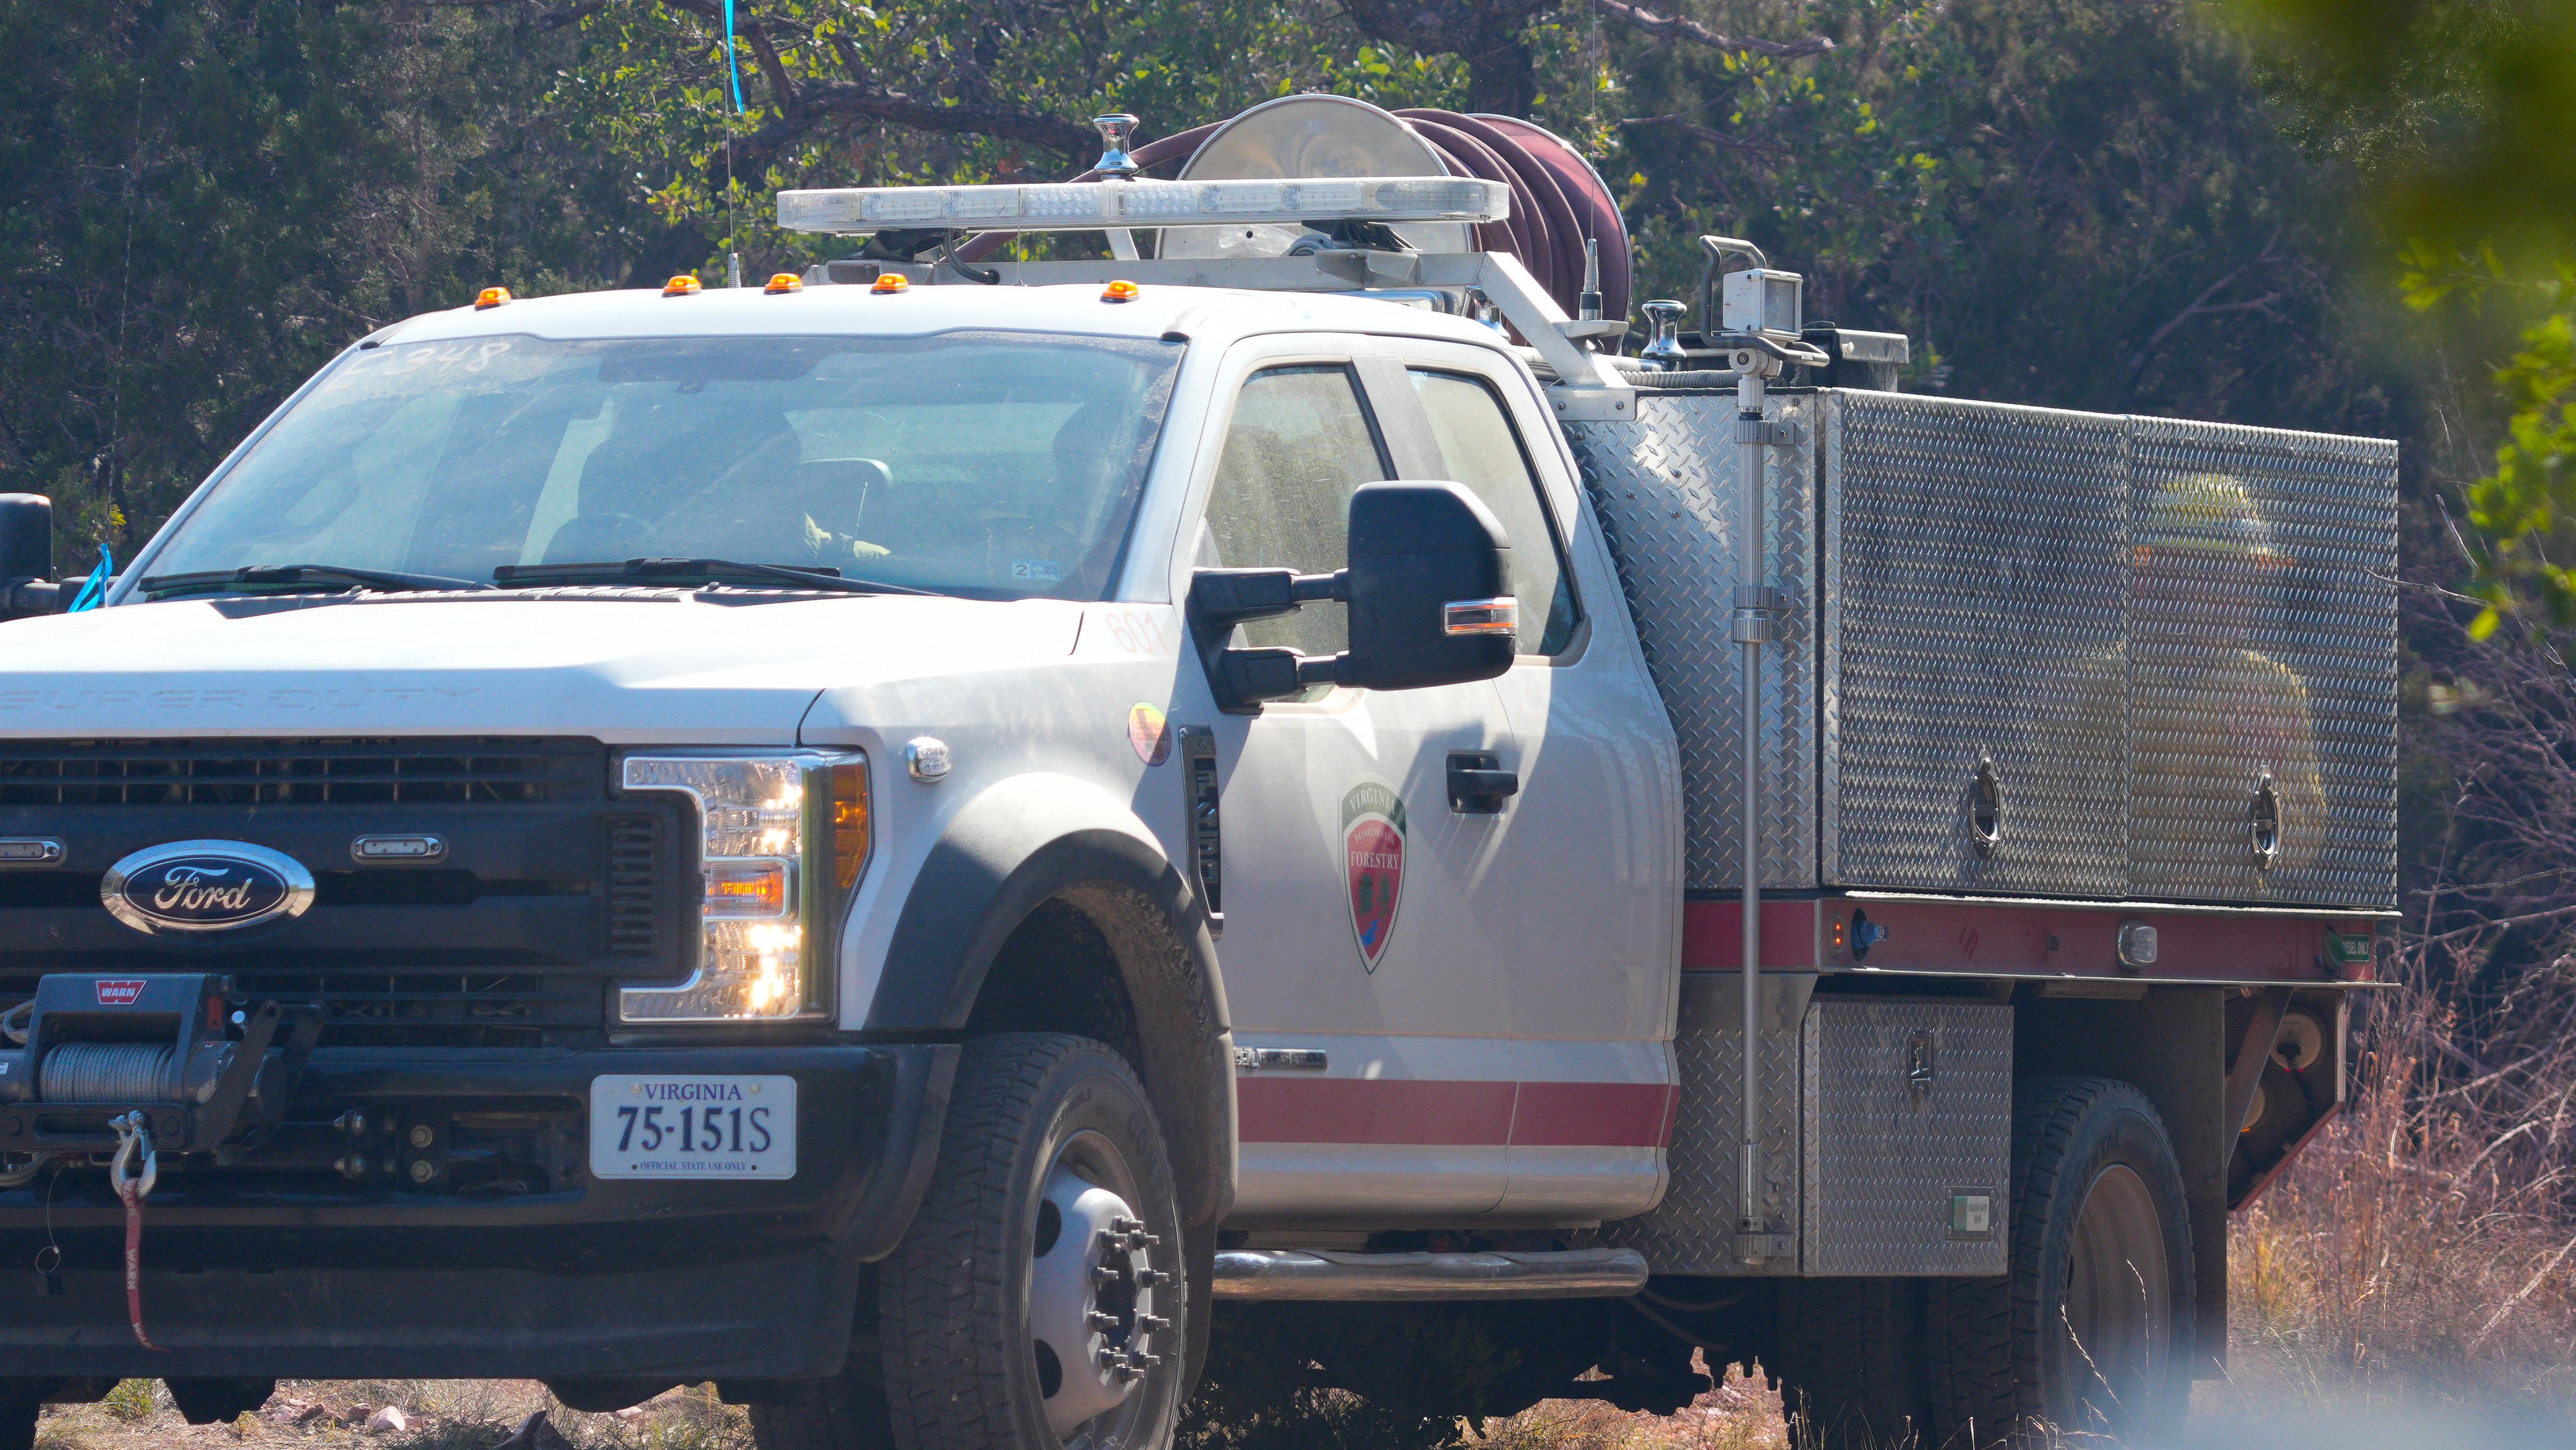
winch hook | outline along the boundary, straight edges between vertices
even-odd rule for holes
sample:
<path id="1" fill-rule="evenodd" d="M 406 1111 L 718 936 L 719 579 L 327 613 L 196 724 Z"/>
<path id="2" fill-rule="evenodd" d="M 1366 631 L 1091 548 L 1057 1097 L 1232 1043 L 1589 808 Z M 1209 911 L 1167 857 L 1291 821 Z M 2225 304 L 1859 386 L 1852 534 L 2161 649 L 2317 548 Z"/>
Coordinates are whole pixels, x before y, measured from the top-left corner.
<path id="1" fill-rule="evenodd" d="M 137 1109 L 110 1120 L 119 1142 L 110 1167 L 111 1182 L 124 1206 L 126 1223 L 125 1250 L 126 1291 L 130 1326 L 136 1339 L 146 1350 L 160 1351 L 145 1332 L 141 1303 L 140 1260 L 143 1203 L 157 1183 L 157 1152 L 144 1114 Z M 141 1161 L 138 1172 L 135 1161 L 139 1151 Z"/>

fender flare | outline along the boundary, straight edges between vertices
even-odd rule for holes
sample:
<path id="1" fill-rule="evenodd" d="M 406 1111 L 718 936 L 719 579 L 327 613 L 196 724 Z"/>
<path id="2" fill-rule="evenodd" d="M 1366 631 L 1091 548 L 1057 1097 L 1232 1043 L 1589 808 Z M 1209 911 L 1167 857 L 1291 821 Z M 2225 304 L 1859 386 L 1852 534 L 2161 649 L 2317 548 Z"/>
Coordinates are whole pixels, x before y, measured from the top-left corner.
<path id="1" fill-rule="evenodd" d="M 899 913 L 864 1027 L 869 1034 L 951 1036 L 963 1032 L 994 961 L 1012 933 L 1041 903 L 1064 897 L 1093 918 L 1114 948 L 1143 1039 L 1140 1075 L 1170 1141 L 1185 1226 L 1214 1223 L 1231 1205 L 1236 1157 L 1234 1079 L 1229 1022 L 1213 939 L 1188 881 L 1126 804 L 1089 783 L 1061 775 L 1031 773 L 992 785 L 959 811 L 925 857 Z"/>

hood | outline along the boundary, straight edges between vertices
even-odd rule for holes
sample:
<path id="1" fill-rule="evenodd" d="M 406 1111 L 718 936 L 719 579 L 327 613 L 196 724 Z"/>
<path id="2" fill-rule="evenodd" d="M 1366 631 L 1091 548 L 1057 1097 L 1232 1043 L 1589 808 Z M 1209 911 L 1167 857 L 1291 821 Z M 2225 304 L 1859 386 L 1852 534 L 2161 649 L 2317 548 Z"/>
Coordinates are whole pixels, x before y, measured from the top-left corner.
<path id="1" fill-rule="evenodd" d="M 987 669 L 1022 668 L 1068 655 L 1078 634 L 1081 605 L 1044 599 L 1004 603 L 885 595 L 725 605 L 674 591 L 635 591 L 619 597 L 305 597 L 161 602 L 0 624 L 0 737 L 331 736 L 349 734 L 556 734 L 621 743 L 789 744 L 819 691 Z"/>

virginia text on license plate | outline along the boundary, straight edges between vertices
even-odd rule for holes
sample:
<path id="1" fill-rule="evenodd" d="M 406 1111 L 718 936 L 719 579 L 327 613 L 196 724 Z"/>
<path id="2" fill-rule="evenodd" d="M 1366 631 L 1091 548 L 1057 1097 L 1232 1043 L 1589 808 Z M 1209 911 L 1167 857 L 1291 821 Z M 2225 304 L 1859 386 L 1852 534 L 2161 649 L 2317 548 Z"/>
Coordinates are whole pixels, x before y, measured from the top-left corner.
<path id="1" fill-rule="evenodd" d="M 797 1080 L 784 1075 L 644 1075 L 597 1075 L 591 1084 L 590 1165 L 593 1175 L 602 1178 L 790 1179 L 796 1174 Z"/>

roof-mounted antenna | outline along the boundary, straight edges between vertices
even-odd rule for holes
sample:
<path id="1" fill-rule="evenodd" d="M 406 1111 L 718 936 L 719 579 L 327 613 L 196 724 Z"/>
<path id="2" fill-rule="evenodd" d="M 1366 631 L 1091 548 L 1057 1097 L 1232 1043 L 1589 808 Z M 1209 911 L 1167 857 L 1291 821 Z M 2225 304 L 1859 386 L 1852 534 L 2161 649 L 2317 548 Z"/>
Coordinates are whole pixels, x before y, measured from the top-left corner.
<path id="1" fill-rule="evenodd" d="M 1601 273 L 1597 238 L 1587 237 L 1585 241 L 1585 265 L 1582 287 L 1579 297 L 1578 320 L 1599 320 L 1602 315 Z"/>
<path id="2" fill-rule="evenodd" d="M 1125 112 L 1094 116 L 1092 122 L 1101 135 L 1104 151 L 1092 170 L 1103 179 L 1121 181 L 1130 180 L 1141 170 L 1129 153 L 1128 144 L 1139 121 L 1136 116 Z M 1113 258 L 1134 261 L 1139 255 L 1132 230 L 1112 227 L 1106 234 Z"/>

